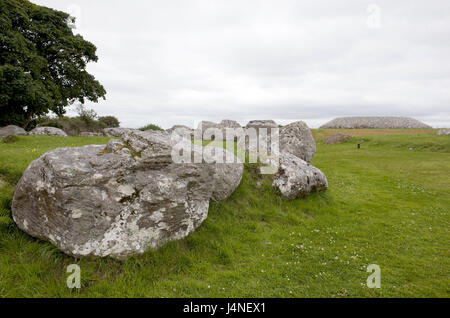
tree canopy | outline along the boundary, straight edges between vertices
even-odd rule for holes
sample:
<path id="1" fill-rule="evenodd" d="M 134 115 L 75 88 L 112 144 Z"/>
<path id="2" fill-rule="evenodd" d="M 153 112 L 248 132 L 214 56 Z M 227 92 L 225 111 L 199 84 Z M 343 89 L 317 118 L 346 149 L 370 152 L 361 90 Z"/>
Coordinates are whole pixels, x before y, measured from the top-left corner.
<path id="1" fill-rule="evenodd" d="M 58 115 L 64 114 L 65 107 L 77 101 L 83 103 L 87 100 L 97 102 L 99 98 L 104 98 L 106 93 L 104 88 L 86 69 L 88 62 L 97 62 L 96 47 L 79 35 L 74 35 L 68 23 L 75 20 L 66 13 L 37 5 L 25 0 L 0 0 L 0 126 L 14 124 L 25 127 L 34 119 L 51 111 Z"/>

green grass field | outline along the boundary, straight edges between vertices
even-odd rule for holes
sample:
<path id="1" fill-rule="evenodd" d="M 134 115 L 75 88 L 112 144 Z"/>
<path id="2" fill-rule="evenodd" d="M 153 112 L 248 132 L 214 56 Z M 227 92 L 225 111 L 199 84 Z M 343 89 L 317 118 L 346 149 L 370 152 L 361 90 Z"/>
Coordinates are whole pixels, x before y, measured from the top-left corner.
<path id="1" fill-rule="evenodd" d="M 450 136 L 435 136 L 432 130 L 408 134 L 391 130 L 372 134 L 352 130 L 353 139 L 344 144 L 323 145 L 320 140 L 331 132 L 325 130 L 315 130 L 318 149 L 312 163 L 328 176 L 329 189 L 295 201 L 286 201 L 280 198 L 271 187 L 270 176 L 261 177 L 247 164 L 241 185 L 228 201 L 211 204 L 208 218 L 199 229 L 183 240 L 170 243 L 158 250 L 122 262 L 111 259 L 77 260 L 60 252 L 50 244 L 33 238 L 18 229 L 12 220 L 10 208 L 14 186 L 29 163 L 50 149 L 107 142 L 108 138 L 94 137 L 20 137 L 16 143 L 0 143 L 0 297 L 7 297 L 450 297 L 450 216 Z M 82 288 L 70 290 L 66 285 L 66 267 L 73 262 L 81 266 Z M 381 269 L 381 289 L 369 289 L 366 285 L 368 264 L 378 264 Z M 361 149 L 357 150 L 356 143 L 361 143 Z"/>

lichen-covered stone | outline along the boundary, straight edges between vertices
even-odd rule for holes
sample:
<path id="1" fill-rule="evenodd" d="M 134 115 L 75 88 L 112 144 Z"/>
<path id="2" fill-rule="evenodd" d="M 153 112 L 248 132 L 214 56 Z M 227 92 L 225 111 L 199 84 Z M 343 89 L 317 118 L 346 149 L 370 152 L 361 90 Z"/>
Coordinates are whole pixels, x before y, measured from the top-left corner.
<path id="1" fill-rule="evenodd" d="M 279 168 L 277 173 L 274 177 L 273 186 L 278 189 L 282 196 L 289 199 L 294 199 L 298 197 L 304 196 L 315 190 L 323 190 L 328 188 L 328 184 L 326 176 L 317 168 L 309 164 L 305 161 L 289 153 L 281 153 L 280 156 Z"/>
<path id="2" fill-rule="evenodd" d="M 171 153 L 175 142 L 167 132 L 127 130 L 121 132 L 121 140 L 113 139 L 106 145 L 93 145 L 75 148 L 62 148 L 51 151 L 31 163 L 24 173 L 17 186 L 14 195 L 12 207 L 13 219 L 20 228 L 32 236 L 50 241 L 65 253 L 78 257 L 90 256 L 123 259 L 133 255 L 144 253 L 149 248 L 156 248 L 169 241 L 181 239 L 197 228 L 207 217 L 210 198 L 222 199 L 228 194 L 217 185 L 218 179 L 230 174 L 225 164 L 219 170 L 214 163 L 177 163 L 172 160 Z M 192 152 L 203 150 L 193 146 Z"/>
<path id="3" fill-rule="evenodd" d="M 10 125 L 0 128 L 0 137 L 2 137 L 10 135 L 27 135 L 27 133 L 23 128 L 13 125 Z"/>
<path id="4" fill-rule="evenodd" d="M 40 135 L 59 136 L 67 136 L 67 134 L 61 129 L 54 127 L 37 127 L 35 128 L 29 132 L 29 135 Z"/>

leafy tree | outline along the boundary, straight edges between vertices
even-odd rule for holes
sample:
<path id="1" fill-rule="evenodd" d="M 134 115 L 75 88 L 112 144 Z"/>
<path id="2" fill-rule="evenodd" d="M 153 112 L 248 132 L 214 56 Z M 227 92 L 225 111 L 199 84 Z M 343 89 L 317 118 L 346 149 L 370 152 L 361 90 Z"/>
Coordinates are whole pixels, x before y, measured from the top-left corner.
<path id="1" fill-rule="evenodd" d="M 77 109 L 78 117 L 83 121 L 89 126 L 90 125 L 97 120 L 98 115 L 97 114 L 93 109 L 88 109 L 84 107 L 84 105 L 79 104 L 76 109 Z"/>
<path id="2" fill-rule="evenodd" d="M 74 35 L 67 22 L 75 22 L 67 13 L 36 5 L 26 0 L 0 0 L 0 126 L 11 124 L 19 125 L 25 128 L 33 120 L 50 112 L 61 115 L 65 113 L 65 107 L 77 101 L 83 104 L 86 99 L 95 102 L 100 98 L 105 98 L 106 91 L 103 87 L 86 69 L 88 62 L 97 62 L 96 48 L 93 44 L 85 40 L 79 35 Z"/>
<path id="3" fill-rule="evenodd" d="M 101 123 L 105 125 L 105 127 L 110 128 L 115 128 L 120 126 L 120 122 L 119 121 L 116 117 L 112 116 L 102 116 L 104 117 L 99 117 L 98 120 Z"/>

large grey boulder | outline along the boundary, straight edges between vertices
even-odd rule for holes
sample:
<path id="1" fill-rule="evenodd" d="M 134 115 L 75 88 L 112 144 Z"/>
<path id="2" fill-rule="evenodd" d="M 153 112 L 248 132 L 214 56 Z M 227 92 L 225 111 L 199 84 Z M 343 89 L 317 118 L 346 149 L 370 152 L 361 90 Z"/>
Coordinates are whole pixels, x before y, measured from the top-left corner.
<path id="1" fill-rule="evenodd" d="M 35 128 L 29 132 L 29 135 L 40 135 L 59 136 L 67 136 L 67 134 L 61 129 L 53 127 L 37 127 Z"/>
<path id="2" fill-rule="evenodd" d="M 431 127 L 415 119 L 407 117 L 342 117 L 334 119 L 320 127 L 322 129 L 394 129 L 417 128 L 426 129 Z"/>
<path id="3" fill-rule="evenodd" d="M 437 133 L 437 135 L 450 135 L 450 129 L 440 129 Z"/>
<path id="4" fill-rule="evenodd" d="M 210 199 L 223 199 L 233 192 L 237 182 L 232 183 L 225 190 L 223 177 L 239 174 L 238 169 L 232 165 L 209 163 L 190 163 L 174 162 L 172 155 L 173 148 L 181 139 L 171 139 L 170 134 L 166 132 L 128 130 L 121 132 L 121 139 L 113 139 L 106 145 L 93 145 L 75 148 L 62 148 L 51 151 L 31 163 L 24 173 L 15 190 L 12 206 L 13 219 L 22 230 L 35 237 L 50 241 L 65 253 L 78 257 L 90 256 L 123 259 L 133 255 L 144 253 L 149 248 L 156 248 L 169 241 L 181 239 L 197 228 L 207 217 Z M 191 148 L 194 155 L 203 150 L 201 146 Z M 188 142 L 182 138 L 180 142 Z"/>
<path id="5" fill-rule="evenodd" d="M 310 129 L 303 121 L 298 121 L 283 127 L 280 131 L 280 151 L 290 153 L 310 163 L 316 151 L 316 144 Z"/>
<path id="6" fill-rule="evenodd" d="M 304 196 L 315 190 L 323 190 L 328 188 L 328 184 L 326 176 L 317 168 L 309 164 L 305 161 L 289 153 L 281 153 L 280 156 L 279 168 L 277 173 L 274 177 L 272 185 L 280 192 L 282 196 L 288 199 L 294 199 L 298 197 Z"/>
<path id="7" fill-rule="evenodd" d="M 353 137 L 351 136 L 339 133 L 337 133 L 323 140 L 323 143 L 329 145 L 341 143 L 345 142 L 351 139 Z"/>
<path id="8" fill-rule="evenodd" d="M 13 125 L 10 125 L 0 128 L 0 137 L 2 137 L 10 135 L 27 135 L 27 133 L 23 128 Z"/>

